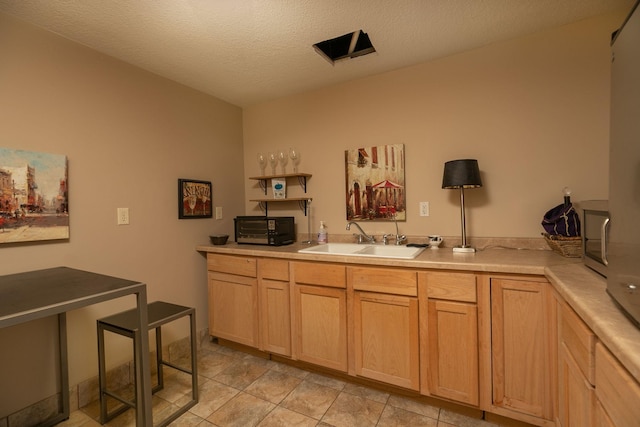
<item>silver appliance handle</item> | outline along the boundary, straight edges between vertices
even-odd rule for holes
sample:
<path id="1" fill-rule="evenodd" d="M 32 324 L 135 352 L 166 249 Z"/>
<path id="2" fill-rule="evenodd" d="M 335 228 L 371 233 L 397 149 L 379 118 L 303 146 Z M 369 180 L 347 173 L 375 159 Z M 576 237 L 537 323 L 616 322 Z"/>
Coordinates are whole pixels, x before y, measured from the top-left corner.
<path id="1" fill-rule="evenodd" d="M 601 229 L 601 254 L 602 260 L 605 266 L 609 265 L 608 264 L 607 255 L 607 247 L 606 243 L 607 237 L 607 230 L 610 220 L 610 218 L 606 218 L 603 223 Z"/>

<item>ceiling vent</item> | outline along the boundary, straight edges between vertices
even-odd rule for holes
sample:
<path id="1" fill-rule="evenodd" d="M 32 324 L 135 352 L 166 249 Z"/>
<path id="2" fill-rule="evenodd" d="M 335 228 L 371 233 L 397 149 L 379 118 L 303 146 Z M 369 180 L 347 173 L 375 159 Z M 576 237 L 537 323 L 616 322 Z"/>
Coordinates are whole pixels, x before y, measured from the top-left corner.
<path id="1" fill-rule="evenodd" d="M 372 53 L 376 51 L 371 42 L 367 34 L 360 30 L 318 43 L 313 45 L 314 49 L 324 58 L 332 64 L 340 60 L 358 57 Z"/>

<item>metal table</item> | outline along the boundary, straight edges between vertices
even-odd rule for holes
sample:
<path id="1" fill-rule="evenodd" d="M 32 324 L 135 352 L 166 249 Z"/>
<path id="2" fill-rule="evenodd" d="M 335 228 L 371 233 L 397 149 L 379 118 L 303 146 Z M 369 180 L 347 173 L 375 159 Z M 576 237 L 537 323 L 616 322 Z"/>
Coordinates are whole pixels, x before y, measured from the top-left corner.
<path id="1" fill-rule="evenodd" d="M 60 371 L 62 402 L 62 412 L 48 420 L 42 425 L 51 426 L 69 417 L 70 412 L 66 322 L 66 312 L 97 303 L 129 295 L 135 295 L 137 304 L 138 337 L 135 350 L 136 374 L 139 386 L 136 397 L 139 403 L 136 418 L 136 426 L 152 426 L 151 387 L 148 334 L 139 331 L 147 331 L 148 319 L 146 285 L 142 283 L 64 267 L 0 276 L 0 329 L 53 315 L 58 315 L 59 335 Z"/>

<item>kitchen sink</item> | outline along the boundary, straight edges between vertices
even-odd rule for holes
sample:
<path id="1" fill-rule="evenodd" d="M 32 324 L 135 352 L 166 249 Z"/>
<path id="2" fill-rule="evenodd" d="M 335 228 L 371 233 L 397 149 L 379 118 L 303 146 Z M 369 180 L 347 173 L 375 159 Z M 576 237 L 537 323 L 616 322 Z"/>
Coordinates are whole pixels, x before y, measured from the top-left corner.
<path id="1" fill-rule="evenodd" d="M 349 256 L 390 258 L 413 259 L 425 249 L 421 247 L 412 247 L 391 245 L 371 244 L 339 243 L 329 243 L 327 244 L 322 244 L 299 250 L 300 253 L 323 254 Z"/>

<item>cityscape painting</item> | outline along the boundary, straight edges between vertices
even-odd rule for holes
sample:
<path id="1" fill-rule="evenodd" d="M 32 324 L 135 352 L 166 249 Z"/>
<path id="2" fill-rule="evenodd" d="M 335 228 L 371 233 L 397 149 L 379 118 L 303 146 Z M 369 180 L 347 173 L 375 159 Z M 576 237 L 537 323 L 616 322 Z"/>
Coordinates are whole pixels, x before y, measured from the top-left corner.
<path id="1" fill-rule="evenodd" d="M 345 151 L 346 191 L 346 220 L 395 220 L 402 221 L 406 220 L 405 185 L 405 163 L 404 144 L 394 144 L 381 146 L 363 147 Z"/>
<path id="2" fill-rule="evenodd" d="M 66 156 L 62 155 L 4 148 L 0 147 L 0 244 L 69 239 L 68 173 Z"/>

